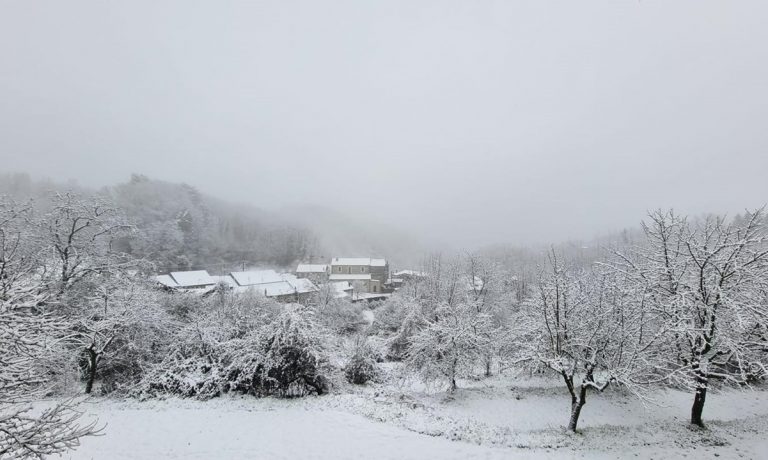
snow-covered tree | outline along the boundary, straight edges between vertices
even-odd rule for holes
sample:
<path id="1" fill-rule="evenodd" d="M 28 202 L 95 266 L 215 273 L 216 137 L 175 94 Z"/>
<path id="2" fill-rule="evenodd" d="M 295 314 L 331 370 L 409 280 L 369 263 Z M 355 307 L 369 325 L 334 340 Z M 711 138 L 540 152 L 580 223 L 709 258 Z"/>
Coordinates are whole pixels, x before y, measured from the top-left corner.
<path id="1" fill-rule="evenodd" d="M 351 334 L 360 330 L 365 323 L 364 319 L 362 315 L 363 307 L 359 304 L 352 303 L 347 297 L 341 298 L 336 290 L 331 283 L 327 283 L 320 286 L 319 290 L 312 295 L 307 303 L 314 312 L 318 322 L 322 324 L 329 329 L 340 334 Z"/>
<path id="2" fill-rule="evenodd" d="M 313 314 L 305 307 L 296 304 L 290 306 L 272 323 L 248 334 L 240 341 L 234 341 L 229 345 L 230 361 L 225 371 L 227 380 L 227 389 L 260 396 L 274 395 L 280 397 L 292 397 L 313 394 L 321 395 L 328 391 L 330 382 L 329 378 L 330 368 L 326 354 L 326 333 L 314 323 Z M 241 353 L 244 344 L 250 344 L 251 353 Z"/>
<path id="3" fill-rule="evenodd" d="M 613 382 L 623 385 L 638 394 L 642 393 L 641 382 L 647 371 L 646 353 L 658 337 L 651 334 L 642 335 L 645 324 L 642 309 L 631 303 L 631 299 L 623 289 L 621 280 L 611 274 L 603 274 L 590 270 L 568 266 L 553 249 L 549 256 L 547 267 L 541 272 L 537 288 L 537 295 L 526 302 L 515 320 L 514 333 L 517 344 L 516 354 L 520 362 L 527 362 L 537 367 L 543 366 L 561 376 L 571 399 L 571 413 L 567 429 L 573 431 L 577 429 L 579 418 L 590 391 L 602 392 Z"/>
<path id="4" fill-rule="evenodd" d="M 49 269 L 55 273 L 54 279 L 59 285 L 59 292 L 63 292 L 90 275 L 129 266 L 134 261 L 125 259 L 114 247 L 115 243 L 130 236 L 134 230 L 122 213 L 103 197 L 84 197 L 71 193 L 56 194 L 52 198 L 52 208 L 43 218 L 44 242 L 51 250 L 53 264 Z"/>
<path id="5" fill-rule="evenodd" d="M 72 323 L 68 343 L 79 357 L 79 364 L 85 379 L 85 393 L 91 393 L 97 378 L 101 377 L 108 385 L 102 387 L 102 391 L 112 391 L 117 386 L 128 386 L 140 378 L 144 367 L 154 362 L 159 362 L 177 323 L 161 306 L 158 292 L 150 288 L 143 280 L 127 276 L 115 279 L 103 276 L 94 283 L 90 282 L 83 285 L 92 295 L 83 297 L 75 308 L 69 310 Z"/>
<path id="6" fill-rule="evenodd" d="M 41 313 L 39 308 L 46 300 L 46 291 L 42 288 L 40 278 L 23 279 L 15 288 L 5 292 L 6 298 L 0 300 L 0 458 L 42 458 L 47 455 L 59 453 L 78 446 L 80 438 L 97 432 L 95 422 L 82 423 L 75 404 L 70 401 L 59 403 L 37 415 L 33 414 L 30 402 L 46 393 L 48 380 L 63 355 L 62 344 L 68 333 L 66 323 L 61 317 Z"/>
<path id="7" fill-rule="evenodd" d="M 34 231 L 35 223 L 31 203 L 19 204 L 6 197 L 0 197 L 0 301 L 16 301 L 20 299 L 11 299 L 11 294 L 19 295 L 26 292 L 20 285 L 26 283 L 34 276 L 39 274 L 41 252 L 42 246 Z"/>
<path id="8" fill-rule="evenodd" d="M 417 372 L 426 382 L 443 381 L 447 383 L 450 391 L 456 390 L 456 378 L 474 373 L 478 363 L 483 363 L 488 371 L 490 357 L 495 349 L 495 343 L 498 327 L 493 320 L 492 302 L 487 301 L 484 283 L 471 263 L 466 262 L 477 260 L 456 258 L 447 263 L 439 257 L 434 257 L 428 261 L 427 275 L 412 292 L 416 292 L 416 297 L 411 299 L 399 331 L 392 344 L 404 348 L 406 367 Z"/>
<path id="9" fill-rule="evenodd" d="M 666 336 L 656 355 L 657 379 L 690 389 L 694 394 L 690 420 L 693 425 L 703 426 L 702 414 L 708 390 L 712 383 L 743 385 L 766 375 L 767 363 L 765 327 L 768 314 L 765 293 L 765 281 L 768 276 L 768 243 L 765 212 L 761 209 L 729 222 L 724 217 L 712 216 L 693 222 L 670 211 L 657 211 L 649 215 L 649 221 L 643 224 L 645 242 L 624 252 L 617 252 L 618 261 L 612 265 L 615 271 L 625 274 L 634 286 L 647 310 L 661 318 L 654 327 Z"/>
<path id="10" fill-rule="evenodd" d="M 359 335 L 353 341 L 349 358 L 344 368 L 345 376 L 349 383 L 358 384 L 364 384 L 369 381 L 376 379 L 379 374 L 376 362 L 376 355 L 373 349 L 367 340 L 367 336 Z"/>

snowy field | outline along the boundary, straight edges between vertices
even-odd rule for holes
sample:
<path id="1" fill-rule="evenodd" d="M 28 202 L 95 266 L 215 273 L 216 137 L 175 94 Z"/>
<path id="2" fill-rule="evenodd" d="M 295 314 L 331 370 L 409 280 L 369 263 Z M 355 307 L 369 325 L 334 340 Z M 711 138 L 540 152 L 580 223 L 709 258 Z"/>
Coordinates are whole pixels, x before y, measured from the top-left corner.
<path id="1" fill-rule="evenodd" d="M 204 402 L 176 399 L 147 401 L 91 399 L 83 404 L 83 409 L 107 425 L 103 436 L 84 439 L 80 448 L 58 458 L 73 459 L 231 459 L 236 458 L 259 459 L 370 459 L 621 458 L 765 458 L 768 453 L 768 391 L 729 391 L 711 395 L 707 402 L 708 430 L 691 429 L 686 422 L 691 397 L 684 393 L 670 391 L 654 395 L 665 400 L 665 407 L 646 407 L 636 399 L 614 391 L 591 398 L 583 411 L 580 434 L 568 434 L 563 428 L 568 416 L 568 397 L 556 381 L 496 379 L 464 383 L 453 397 L 437 391 L 412 392 L 413 388 L 365 388 L 355 393 L 293 400 L 257 399 L 248 397 L 220 398 Z"/>

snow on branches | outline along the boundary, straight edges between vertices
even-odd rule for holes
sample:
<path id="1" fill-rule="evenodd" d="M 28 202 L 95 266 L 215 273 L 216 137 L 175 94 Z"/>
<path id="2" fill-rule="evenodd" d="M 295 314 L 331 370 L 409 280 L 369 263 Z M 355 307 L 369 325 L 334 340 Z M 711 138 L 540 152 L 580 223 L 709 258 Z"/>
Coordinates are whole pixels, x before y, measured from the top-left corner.
<path id="1" fill-rule="evenodd" d="M 656 331 L 666 336 L 657 350 L 655 362 L 657 379 L 694 391 L 694 401 L 691 412 L 691 423 L 703 426 L 702 413 L 708 389 L 712 381 L 728 384 L 743 385 L 764 377 L 768 360 L 766 349 L 766 320 L 768 316 L 768 305 L 766 297 L 766 280 L 768 276 L 768 237 L 764 210 L 760 209 L 728 222 L 724 217 L 711 216 L 691 221 L 672 212 L 655 211 L 644 225 L 645 243 L 616 254 L 616 260 L 608 265 L 615 271 L 624 275 L 642 297 L 638 299 L 649 313 L 657 316 Z"/>

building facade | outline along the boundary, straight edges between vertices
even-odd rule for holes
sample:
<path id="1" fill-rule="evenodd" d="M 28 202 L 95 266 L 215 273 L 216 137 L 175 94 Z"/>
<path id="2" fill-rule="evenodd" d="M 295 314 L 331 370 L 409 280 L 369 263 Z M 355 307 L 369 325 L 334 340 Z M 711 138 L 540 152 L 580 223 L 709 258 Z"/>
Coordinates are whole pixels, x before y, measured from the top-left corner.
<path id="1" fill-rule="evenodd" d="M 330 266 L 330 272 L 329 279 L 336 282 L 343 281 L 348 281 L 353 285 L 358 292 L 373 293 L 380 293 L 384 292 L 384 286 L 389 277 L 389 266 L 386 259 L 366 258 L 332 258 Z"/>

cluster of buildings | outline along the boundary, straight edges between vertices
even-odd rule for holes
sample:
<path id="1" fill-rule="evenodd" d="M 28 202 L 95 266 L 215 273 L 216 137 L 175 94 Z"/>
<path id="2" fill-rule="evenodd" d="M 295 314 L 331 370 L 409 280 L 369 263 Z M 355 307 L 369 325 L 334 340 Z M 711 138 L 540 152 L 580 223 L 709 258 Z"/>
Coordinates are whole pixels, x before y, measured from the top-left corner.
<path id="1" fill-rule="evenodd" d="M 173 272 L 155 277 L 156 282 L 165 289 L 176 291 L 188 291 L 206 294 L 213 291 L 218 287 L 224 287 L 234 290 L 255 290 L 268 297 L 290 302 L 300 301 L 326 287 L 338 298 L 348 297 L 351 301 L 384 299 L 407 279 L 421 273 L 408 270 L 395 273 L 390 277 L 389 263 L 384 258 L 332 258 L 328 264 L 299 264 L 294 273 L 278 273 L 273 270 L 257 270 L 234 272 L 221 276 L 211 275 L 204 270 Z"/>
<path id="2" fill-rule="evenodd" d="M 198 292 L 204 295 L 222 287 L 238 291 L 252 290 L 257 291 L 268 297 L 275 298 L 281 301 L 299 301 L 318 291 L 318 287 L 311 280 L 301 278 L 289 273 L 278 273 L 273 270 L 259 270 L 234 272 L 221 276 L 211 275 L 205 270 L 173 272 L 166 275 L 160 275 L 155 277 L 156 282 L 164 288 L 174 291 Z"/>

